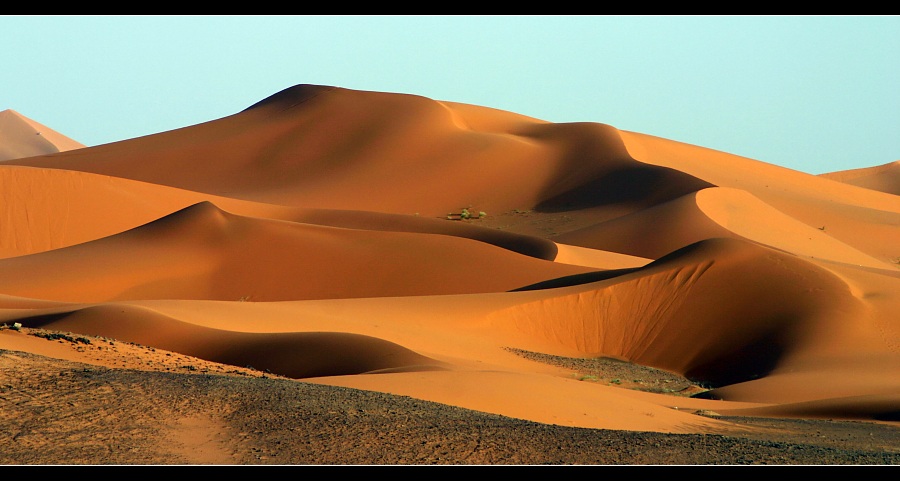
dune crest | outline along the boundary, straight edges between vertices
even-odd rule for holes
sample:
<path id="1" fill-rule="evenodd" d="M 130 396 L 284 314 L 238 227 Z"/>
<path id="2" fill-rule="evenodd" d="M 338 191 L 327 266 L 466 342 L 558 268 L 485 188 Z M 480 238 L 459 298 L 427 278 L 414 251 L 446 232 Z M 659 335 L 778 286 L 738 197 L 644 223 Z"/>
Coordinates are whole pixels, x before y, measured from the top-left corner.
<path id="1" fill-rule="evenodd" d="M 35 156 L 44 155 L 84 148 L 84 145 L 46 126 L 26 117 L 14 110 L 8 109 L 0 112 L 0 161 Z"/>
<path id="2" fill-rule="evenodd" d="M 549 278 L 595 270 L 589 267 L 563 264 L 523 255 L 489 244 L 462 237 L 406 232 L 368 231 L 240 216 L 223 211 L 207 200 L 130 230 L 90 242 L 26 256 L 0 260 L 0 290 L 8 295 L 74 302 L 96 302 L 143 299 L 196 299 L 274 301 L 331 298 L 450 294 L 503 291 Z M 25 272 L 54 272 L 50 279 L 29 278 Z M 493 272 L 490 276 L 480 274 L 484 268 Z M 92 279 L 90 283 L 77 282 L 84 277 Z"/>

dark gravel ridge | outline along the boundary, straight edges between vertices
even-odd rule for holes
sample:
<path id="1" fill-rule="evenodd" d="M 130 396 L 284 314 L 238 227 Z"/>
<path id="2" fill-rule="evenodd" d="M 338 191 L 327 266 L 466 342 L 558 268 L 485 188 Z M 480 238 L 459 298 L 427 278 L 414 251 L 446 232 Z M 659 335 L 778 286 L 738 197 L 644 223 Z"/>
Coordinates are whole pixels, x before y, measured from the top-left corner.
<path id="1" fill-rule="evenodd" d="M 536 423 L 393 395 L 313 384 L 280 378 L 198 373 L 176 373 L 102 368 L 13 351 L 0 351 L 0 465 L 589 465 L 900 465 L 900 430 L 889 425 L 854 422 L 749 418 L 722 418 L 739 424 L 780 429 L 777 434 L 734 436 L 710 435 L 682 435 L 575 428 Z M 208 442 L 185 441 L 184 431 L 208 433 Z"/>

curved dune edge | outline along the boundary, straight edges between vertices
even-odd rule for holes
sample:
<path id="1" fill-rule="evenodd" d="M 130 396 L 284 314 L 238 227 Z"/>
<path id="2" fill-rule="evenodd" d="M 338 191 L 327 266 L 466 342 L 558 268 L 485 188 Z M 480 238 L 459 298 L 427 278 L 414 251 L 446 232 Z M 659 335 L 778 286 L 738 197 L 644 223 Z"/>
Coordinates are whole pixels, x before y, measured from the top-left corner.
<path id="1" fill-rule="evenodd" d="M 888 264 L 827 235 L 826 229 L 812 227 L 802 223 L 770 206 L 748 192 L 736 189 L 718 187 L 696 192 L 696 204 L 700 211 L 721 226 L 740 237 L 802 256 L 882 269 L 892 267 Z"/>
<path id="2" fill-rule="evenodd" d="M 0 164 L 0 187 L 2 187 L 0 213 L 18 228 L 0 230 L 0 259 L 42 252 L 92 241 L 132 229 L 199 202 L 212 201 L 226 209 L 233 209 L 239 212 L 260 210 L 263 206 L 257 207 L 248 202 L 210 196 L 189 191 L 132 180 L 84 172 Z M 19 193 L 21 189 L 31 193 L 26 202 Z"/>
<path id="3" fill-rule="evenodd" d="M 18 228 L 0 230 L 0 259 L 42 252 L 96 240 L 142 226 L 195 204 L 207 202 L 224 211 L 242 216 L 365 230 L 439 234 L 467 238 L 487 243 L 536 258 L 551 260 L 557 255 L 554 242 L 545 239 L 434 218 L 375 212 L 289 207 L 217 196 L 133 180 L 83 172 L 0 164 L 0 191 L 6 194 L 0 204 L 0 215 Z M 24 203 L 18 193 L 22 189 L 35 193 L 34 197 Z"/>
<path id="4" fill-rule="evenodd" d="M 694 243 L 707 239 L 725 237 L 736 237 L 733 233 L 711 219 L 700 211 L 696 204 L 696 192 L 692 192 L 677 198 L 609 220 L 561 234 L 553 238 L 558 242 L 600 250 L 607 250 L 637 257 L 656 259 Z"/>
<path id="5" fill-rule="evenodd" d="M 553 260 L 560 263 L 590 267 L 606 270 L 634 268 L 643 266 L 651 262 L 652 259 L 596 249 L 587 248 L 573 245 L 563 244 L 556 242 L 558 252 Z"/>
<path id="6" fill-rule="evenodd" d="M 416 353 L 395 343 L 369 336 L 344 332 L 320 332 L 255 333 L 223 330 L 186 323 L 143 307 L 120 305 L 97 305 L 74 310 L 17 319 L 23 327 L 78 333 L 84 335 L 103 337 L 154 347 L 210 361 L 242 367 L 249 366 L 279 375 L 299 379 L 310 377 L 356 374 L 388 370 L 395 371 L 445 368 L 442 363 Z"/>
<path id="7" fill-rule="evenodd" d="M 511 113 L 471 106 L 456 106 L 413 95 L 299 86 L 273 96 L 262 106 L 198 125 L 79 150 L 76 156 L 68 152 L 4 161 L 8 164 L 83 171 L 245 200 L 297 207 L 367 211 L 436 217 L 468 207 L 476 211 L 505 212 L 524 207 L 549 212 L 594 207 L 613 215 L 652 205 L 711 185 L 673 168 L 652 166 L 634 160 L 626 152 L 617 129 L 598 123 L 553 124 Z M 528 172 L 509 182 L 510 172 Z M 342 136 L 332 135 L 336 124 L 341 126 Z M 308 90 L 318 92 L 311 96 L 301 93 Z M 486 130 L 470 130 L 478 125 Z"/>
<path id="8" fill-rule="evenodd" d="M 748 192 L 731 188 L 713 187 L 700 190 L 658 205 L 591 226 L 556 236 L 555 240 L 589 248 L 609 250 L 654 259 L 701 240 L 722 237 L 749 240 L 801 256 L 881 269 L 895 269 L 896 266 L 859 250 L 830 235 L 829 229 L 810 226 L 774 208 Z"/>
<path id="9" fill-rule="evenodd" d="M 724 152 L 640 133 L 620 130 L 620 135 L 627 151 L 636 161 L 653 165 L 673 168 L 708 182 L 714 186 L 734 188 L 746 191 L 781 209 L 774 201 L 779 197 L 802 197 L 814 202 L 823 202 L 827 205 L 844 204 L 891 212 L 897 212 L 896 197 L 885 193 L 837 182 L 790 169 Z"/>
<path id="10" fill-rule="evenodd" d="M 806 343 L 800 332 L 826 333 L 850 319 L 863 315 L 864 310 L 845 282 L 830 272 L 793 256 L 747 242 L 728 239 L 714 239 L 701 242 L 641 268 L 607 280 L 556 289 L 533 302 L 520 304 L 490 314 L 488 322 L 534 340 L 537 350 L 562 355 L 611 356 L 676 372 L 715 384 L 730 384 L 765 374 L 796 352 L 815 352 L 815 347 Z"/>
<path id="11" fill-rule="evenodd" d="M 900 234 L 896 227 L 900 222 L 900 207 L 894 195 L 839 182 L 719 151 L 634 132 L 619 131 L 628 153 L 639 162 L 679 169 L 716 186 L 743 190 L 783 213 L 807 225 L 823 229 L 830 236 L 881 261 L 894 262 L 900 255 L 890 247 L 900 244 Z"/>
<path id="12" fill-rule="evenodd" d="M 587 272 L 593 268 L 561 264 L 527 256 L 468 238 L 406 232 L 366 231 L 244 217 L 222 211 L 209 202 L 202 202 L 137 228 L 99 240 L 22 257 L 0 259 L 0 290 L 8 295 L 53 300 L 77 302 L 148 299 L 192 299 L 273 301 L 306 299 L 447 294 L 504 291 L 554 277 Z M 35 277 L 33 272 L 55 272 L 51 277 Z M 90 277 L 91 283 L 78 282 Z M 363 274 L 358 267 L 368 266 Z"/>

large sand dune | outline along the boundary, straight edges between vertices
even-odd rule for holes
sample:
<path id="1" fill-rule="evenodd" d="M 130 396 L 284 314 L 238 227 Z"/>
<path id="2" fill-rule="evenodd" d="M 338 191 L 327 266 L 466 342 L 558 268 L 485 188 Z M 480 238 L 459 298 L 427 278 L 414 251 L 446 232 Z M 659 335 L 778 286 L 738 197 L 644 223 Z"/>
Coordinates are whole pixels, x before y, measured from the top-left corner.
<path id="1" fill-rule="evenodd" d="M 556 124 L 500 110 L 408 95 L 299 84 L 227 117 L 166 132 L 93 147 L 82 146 L 12 111 L 0 111 L 0 324 L 22 328 L 0 330 L 0 348 L 113 367 L 101 358 L 26 335 L 27 330 L 58 331 L 113 339 L 307 382 L 401 395 L 519 419 L 563 426 L 666 433 L 730 433 L 738 428 L 729 421 L 695 413 L 714 412 L 731 416 L 834 419 L 895 424 L 900 418 L 900 198 L 896 194 L 896 164 L 816 176 L 709 149 L 593 123 Z M 522 353 L 584 359 L 614 359 L 683 376 L 695 384 L 692 394 L 640 391 L 618 383 L 598 382 Z"/>

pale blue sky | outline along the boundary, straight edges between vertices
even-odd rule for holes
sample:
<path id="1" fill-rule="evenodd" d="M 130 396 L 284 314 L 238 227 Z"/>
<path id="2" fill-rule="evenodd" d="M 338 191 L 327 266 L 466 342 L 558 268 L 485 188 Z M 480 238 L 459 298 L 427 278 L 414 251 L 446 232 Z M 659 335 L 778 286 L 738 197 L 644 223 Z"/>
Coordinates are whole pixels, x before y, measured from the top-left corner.
<path id="1" fill-rule="evenodd" d="M 12 109 L 90 147 L 184 127 L 231 115 L 285 88 L 302 83 L 411 94 L 502 109 L 553 122 L 594 122 L 719 150 L 813 174 L 878 165 L 900 159 L 900 16 L 0 16 L 0 110 Z"/>

